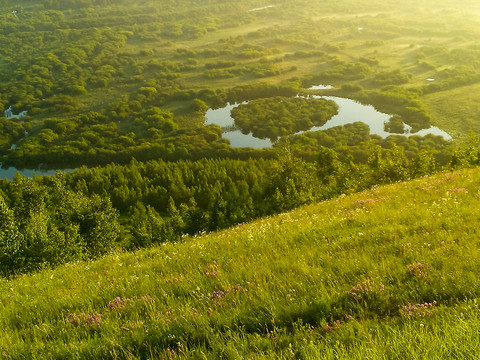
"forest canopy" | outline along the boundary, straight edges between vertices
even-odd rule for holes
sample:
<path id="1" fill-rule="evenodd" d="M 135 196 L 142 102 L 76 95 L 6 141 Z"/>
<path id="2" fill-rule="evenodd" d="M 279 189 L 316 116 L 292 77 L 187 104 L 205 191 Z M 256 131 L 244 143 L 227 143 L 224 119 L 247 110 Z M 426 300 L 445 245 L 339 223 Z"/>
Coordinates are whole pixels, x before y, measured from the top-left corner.
<path id="1" fill-rule="evenodd" d="M 437 111 L 433 104 L 452 108 L 437 100 L 440 93 L 478 84 L 478 46 L 469 40 L 479 38 L 474 16 L 465 19 L 457 3 L 453 8 L 448 1 L 435 2 L 435 7 L 446 10 L 426 22 L 422 12 L 430 11 L 430 4 L 383 2 L 374 6 L 370 3 L 345 0 L 333 2 L 281 1 L 272 6 L 259 6 L 258 1 L 146 1 L 124 0 L 115 2 L 106 0 L 32 1 L 13 2 L 4 0 L 0 23 L 2 46 L 0 50 L 0 110 L 11 106 L 14 114 L 29 111 L 21 121 L 5 122 L 0 127 L 0 157 L 3 166 L 65 168 L 83 165 L 104 165 L 109 160 L 126 164 L 132 159 L 145 160 L 162 158 L 171 160 L 192 158 L 192 151 L 206 156 L 221 156 L 234 152 L 216 127 L 203 128 L 205 110 L 229 103 L 254 100 L 265 105 L 265 114 L 242 107 L 236 108 L 237 124 L 243 131 L 274 139 L 307 129 L 307 124 L 321 124 L 330 114 L 299 105 L 295 95 L 307 92 L 311 85 L 330 84 L 334 88 L 321 93 L 355 99 L 396 117 L 390 128 L 398 130 L 400 121 L 410 126 L 414 132 L 436 125 L 449 133 L 448 111 Z M 473 121 L 458 122 L 457 137 L 467 139 L 469 129 L 478 130 Z M 331 16 L 347 9 L 357 16 L 354 21 L 344 21 Z M 283 96 L 286 109 L 265 98 Z M 458 33 L 450 31 L 446 24 L 463 24 Z M 456 100 L 463 103 L 470 100 L 461 96 Z M 392 57 L 392 49 L 398 49 L 398 56 Z M 471 3 L 467 8 L 476 14 Z M 316 101 L 308 101 L 315 108 Z"/>
<path id="2" fill-rule="evenodd" d="M 241 129 L 244 133 L 252 133 L 255 137 L 264 138 L 269 138 L 274 141 L 279 137 L 296 133 L 296 132 L 309 130 L 312 126 L 321 126 L 334 115 L 338 113 L 338 106 L 334 101 L 322 99 L 307 99 L 299 97 L 292 98 L 280 97 L 274 97 L 270 98 L 253 100 L 246 104 L 241 104 L 232 110 L 232 116 L 235 120 L 235 125 Z"/>

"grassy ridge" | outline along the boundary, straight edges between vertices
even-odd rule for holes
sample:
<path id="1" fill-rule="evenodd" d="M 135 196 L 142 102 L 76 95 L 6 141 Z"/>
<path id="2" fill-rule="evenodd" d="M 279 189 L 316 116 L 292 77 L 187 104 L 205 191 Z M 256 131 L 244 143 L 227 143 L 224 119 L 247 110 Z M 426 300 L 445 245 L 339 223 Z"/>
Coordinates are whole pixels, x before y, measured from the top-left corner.
<path id="1" fill-rule="evenodd" d="M 181 244 L 170 244 L 134 253 L 112 255 L 95 262 L 70 264 L 60 268 L 0 282 L 0 355 L 7 359 L 26 358 L 293 358 L 468 358 L 479 357 L 479 287 L 480 248 L 478 231 L 480 170 L 475 169 L 437 175 L 405 183 L 400 183 L 305 207 L 293 212 L 237 226 L 226 231 L 185 239 Z"/>

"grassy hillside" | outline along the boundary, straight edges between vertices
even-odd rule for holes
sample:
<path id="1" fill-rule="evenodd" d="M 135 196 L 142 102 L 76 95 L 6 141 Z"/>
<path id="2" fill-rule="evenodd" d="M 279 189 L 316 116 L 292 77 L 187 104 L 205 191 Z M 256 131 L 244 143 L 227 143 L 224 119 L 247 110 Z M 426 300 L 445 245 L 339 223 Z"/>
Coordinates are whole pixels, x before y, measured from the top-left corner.
<path id="1" fill-rule="evenodd" d="M 195 237 L 185 237 L 183 242 L 133 253 L 112 255 L 95 262 L 77 262 L 59 268 L 0 282 L 0 355 L 5 359 L 44 358 L 212 358 L 285 358 L 313 359 L 324 358 L 471 358 L 480 356 L 479 281 L 480 247 L 478 231 L 480 169 L 436 174 L 432 177 L 383 187 L 305 207 L 289 213 L 237 226 L 226 231 Z"/>
<path id="2" fill-rule="evenodd" d="M 442 124 L 442 128 L 455 138 L 464 138 L 470 129 L 478 133 L 480 126 L 478 120 L 480 113 L 480 106 L 473 100 L 479 92 L 480 88 L 479 84 L 472 85 L 451 90 L 431 94 L 425 97 L 424 101 L 427 109 L 433 118 L 437 119 L 438 123 Z"/>

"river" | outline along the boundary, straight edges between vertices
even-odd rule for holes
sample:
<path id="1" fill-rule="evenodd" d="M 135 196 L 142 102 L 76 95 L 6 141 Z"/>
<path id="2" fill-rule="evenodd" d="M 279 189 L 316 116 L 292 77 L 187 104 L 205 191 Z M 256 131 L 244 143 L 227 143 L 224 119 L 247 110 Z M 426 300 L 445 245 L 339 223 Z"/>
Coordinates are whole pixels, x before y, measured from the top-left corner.
<path id="1" fill-rule="evenodd" d="M 385 138 L 391 135 L 403 135 L 408 137 L 415 135 L 423 136 L 430 134 L 440 136 L 447 140 L 453 139 L 448 133 L 436 127 L 431 126 L 430 128 L 421 130 L 415 133 L 410 133 L 411 127 L 404 123 L 404 133 L 392 133 L 384 131 L 384 125 L 391 117 L 391 115 L 379 112 L 372 105 L 364 105 L 351 99 L 332 96 L 326 96 L 312 95 L 311 98 L 321 98 L 335 101 L 339 107 L 338 114 L 334 116 L 322 126 L 315 126 L 308 130 L 313 131 L 325 130 L 333 127 L 340 126 L 357 122 L 362 122 L 368 125 L 370 129 L 370 134 L 374 134 Z M 235 127 L 235 122 L 231 115 L 231 110 L 241 104 L 227 104 L 225 107 L 217 109 L 210 109 L 206 112 L 205 119 L 205 124 L 217 124 L 225 130 L 222 135 L 223 138 L 229 139 L 232 147 L 249 147 L 259 149 L 273 146 L 272 140 L 256 138 L 251 134 L 244 134 L 239 130 L 228 130 Z M 310 89 L 330 89 L 331 87 L 327 85 L 317 85 Z M 295 133 L 300 134 L 306 131 Z M 246 104 L 247 102 L 241 103 Z"/>

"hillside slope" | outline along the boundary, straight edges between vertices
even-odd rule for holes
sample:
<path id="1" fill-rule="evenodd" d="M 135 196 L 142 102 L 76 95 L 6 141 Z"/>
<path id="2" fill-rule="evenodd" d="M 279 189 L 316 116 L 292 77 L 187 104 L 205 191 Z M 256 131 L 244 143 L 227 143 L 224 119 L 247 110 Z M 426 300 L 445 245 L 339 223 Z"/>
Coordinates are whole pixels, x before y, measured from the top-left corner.
<path id="1" fill-rule="evenodd" d="M 305 207 L 289 213 L 237 226 L 226 231 L 185 239 L 182 243 L 166 245 L 133 253 L 112 255 L 91 263 L 81 262 L 0 283 L 0 355 L 5 359 L 36 358 L 212 358 L 297 358 L 301 359 L 340 358 L 472 358 L 480 356 L 480 326 L 478 297 L 480 293 L 480 248 L 478 224 L 480 213 L 480 169 L 472 169 L 395 184 Z"/>

